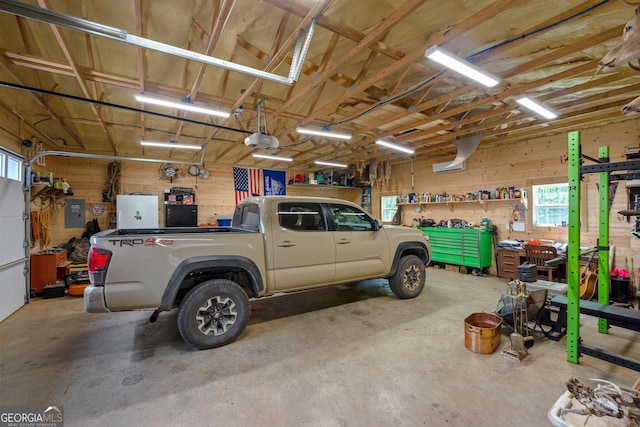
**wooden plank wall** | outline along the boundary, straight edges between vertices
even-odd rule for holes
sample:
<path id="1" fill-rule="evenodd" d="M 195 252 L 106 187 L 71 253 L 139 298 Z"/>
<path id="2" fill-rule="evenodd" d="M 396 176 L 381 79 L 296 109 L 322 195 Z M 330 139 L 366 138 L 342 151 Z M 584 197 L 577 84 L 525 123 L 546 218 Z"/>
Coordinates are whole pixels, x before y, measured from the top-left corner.
<path id="1" fill-rule="evenodd" d="M 121 194 L 134 193 L 150 193 L 159 195 L 159 203 L 158 207 L 160 226 L 164 226 L 164 191 L 173 187 L 185 187 L 194 189 L 198 211 L 198 224 L 214 224 L 218 214 L 231 215 L 235 206 L 233 175 L 232 166 L 218 163 L 205 164 L 211 176 L 205 180 L 189 175 L 187 165 L 174 164 L 179 170 L 179 177 L 171 181 L 161 178 L 160 168 L 162 164 L 130 161 L 124 161 L 119 163 L 121 168 Z M 102 202 L 102 190 L 107 188 L 109 161 L 66 157 L 47 158 L 47 169 L 53 172 L 55 176 L 60 176 L 70 183 L 74 194 L 68 198 L 85 200 L 87 208 L 86 217 L 88 222 L 94 218 L 89 211 L 91 204 L 97 203 L 103 205 L 107 212 L 116 210 L 115 204 Z M 309 186 L 288 186 L 287 195 L 308 195 L 322 197 L 336 197 L 360 203 L 360 189 L 330 188 L 326 186 L 317 189 Z M 64 243 L 73 237 L 80 237 L 84 229 L 65 229 L 63 207 L 60 202 L 56 211 L 52 215 L 52 244 Z M 101 229 L 108 229 L 108 214 L 97 217 Z M 34 203 L 32 209 L 40 206 Z"/>
<path id="2" fill-rule="evenodd" d="M 482 145 L 467 161 L 467 170 L 435 175 L 432 170 L 431 164 L 452 159 L 443 157 L 408 159 L 393 164 L 389 187 L 373 187 L 373 215 L 380 217 L 380 197 L 386 195 L 401 195 L 412 191 L 417 193 L 436 192 L 462 193 L 505 186 L 512 186 L 530 191 L 533 184 L 567 181 L 567 166 L 560 158 L 567 153 L 567 133 L 504 146 L 493 147 Z M 211 176 L 206 180 L 196 179 L 187 173 L 188 166 L 174 165 L 182 169 L 179 178 L 172 183 L 159 177 L 159 163 L 122 162 L 121 193 L 148 192 L 162 196 L 164 190 L 173 186 L 196 188 L 196 201 L 199 206 L 199 223 L 209 223 L 218 213 L 232 213 L 234 206 L 232 165 L 206 163 Z M 410 226 L 416 224 L 412 219 L 421 217 L 439 220 L 461 218 L 471 222 L 488 217 L 499 229 L 499 239 L 545 239 L 566 242 L 567 230 L 560 227 L 532 227 L 531 211 L 525 210 L 526 230 L 522 232 L 508 231 L 507 226 L 512 217 L 515 200 L 482 204 L 422 205 L 422 212 L 416 212 L 416 206 L 402 207 L 402 223 Z M 108 161 L 76 158 L 47 157 L 45 167 L 34 167 L 34 170 L 49 171 L 68 180 L 74 191 L 73 198 L 85 199 L 87 208 L 87 220 L 93 219 L 88 210 L 92 203 L 102 203 L 108 211 L 112 208 L 102 201 L 102 191 L 106 186 Z M 596 158 L 599 146 L 610 146 L 611 161 L 623 161 L 625 147 L 640 144 L 640 119 L 580 131 L 584 153 Z M 626 183 L 620 182 L 611 211 L 610 230 L 611 244 L 615 246 L 615 266 L 620 267 L 630 266 L 632 260 L 635 267 L 640 267 L 640 240 L 630 234 L 631 224 L 615 212 L 626 208 Z M 46 149 L 53 149 L 39 133 L 6 110 L 0 107 L 0 145 L 21 152 L 21 139 L 34 137 L 45 142 Z M 596 245 L 598 200 L 595 176 L 586 176 L 583 182 L 583 200 L 582 245 L 589 246 Z M 288 185 L 287 194 L 336 197 L 360 203 L 360 190 Z M 53 212 L 51 222 L 52 244 L 57 245 L 82 234 L 83 229 L 65 229 L 62 201 Z M 97 218 L 102 229 L 108 228 L 107 214 Z M 162 206 L 158 206 L 162 225 L 164 216 Z M 38 203 L 32 204 L 31 209 L 38 209 Z M 289 178 L 296 171 L 286 171 Z"/>
<path id="3" fill-rule="evenodd" d="M 419 158 L 392 165 L 392 175 L 389 188 L 373 188 L 374 214 L 380 215 L 380 196 L 405 194 L 411 191 L 412 169 L 415 193 L 437 192 L 462 193 L 513 186 L 524 189 L 530 194 L 532 185 L 556 182 L 567 182 L 567 166 L 561 158 L 567 154 L 568 135 L 564 133 L 548 137 L 497 147 L 480 147 L 467 161 L 466 171 L 437 174 L 432 173 L 432 163 L 453 160 L 453 157 Z M 567 229 L 560 227 L 532 227 L 532 218 L 530 209 L 525 210 L 526 230 L 522 233 L 507 230 L 515 201 L 502 201 L 484 204 L 462 203 L 447 205 L 424 204 L 420 213 L 413 205 L 402 207 L 402 220 L 404 225 L 414 225 L 413 219 L 422 217 L 437 220 L 459 218 L 471 221 L 488 217 L 499 230 L 499 239 L 546 239 L 561 242 L 567 242 Z M 609 146 L 611 162 L 625 161 L 625 147 L 640 144 L 640 119 L 600 127 L 581 130 L 582 153 L 597 158 L 599 146 Z M 633 262 L 636 269 L 640 266 L 640 240 L 630 235 L 631 223 L 616 212 L 627 208 L 626 183 L 620 181 L 610 213 L 610 242 L 615 248 L 615 266 L 623 268 Z M 598 204 L 597 175 L 585 175 L 582 185 L 582 204 L 581 245 L 586 246 L 595 246 L 598 232 Z"/>

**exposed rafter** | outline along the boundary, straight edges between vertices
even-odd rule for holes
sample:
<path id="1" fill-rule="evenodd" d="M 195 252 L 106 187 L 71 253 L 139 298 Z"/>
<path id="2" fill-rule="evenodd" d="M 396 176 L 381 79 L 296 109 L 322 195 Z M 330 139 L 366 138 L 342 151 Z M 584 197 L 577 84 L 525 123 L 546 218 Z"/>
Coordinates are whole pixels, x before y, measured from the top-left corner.
<path id="1" fill-rule="evenodd" d="M 403 155 L 380 150 L 373 142 L 383 137 L 414 147 L 417 156 L 443 156 L 455 153 L 453 139 L 481 132 L 480 149 L 562 132 L 572 126 L 592 126 L 632 119 L 615 108 L 640 94 L 637 73 L 626 66 L 595 76 L 597 63 L 615 43 L 634 9 L 616 0 L 569 0 L 549 9 L 545 0 L 494 0 L 431 2 L 417 0 L 356 2 L 284 0 L 188 2 L 177 0 L 159 6 L 146 0 L 111 0 L 106 3 L 83 0 L 64 4 L 50 0 L 0 1 L 4 35 L 0 47 L 0 70 L 4 84 L 0 84 L 0 104 L 40 131 L 51 148 L 138 157 L 147 154 L 138 142 L 142 139 L 188 140 L 206 147 L 193 158 L 252 166 L 260 164 L 251 154 L 259 149 L 245 146 L 243 135 L 255 128 L 256 116 L 253 106 L 264 101 L 270 133 L 280 140 L 279 154 L 293 157 L 296 170 L 316 169 L 313 161 L 320 157 L 342 163 L 375 160 L 403 160 Z M 244 74 L 183 56 L 175 57 L 146 46 L 120 42 L 54 22 L 48 22 L 6 11 L 7 4 L 36 9 L 43 14 L 73 17 L 76 24 L 101 24 L 116 37 L 151 40 L 203 57 L 214 57 L 251 68 L 256 74 Z M 423 57 L 426 49 L 438 44 L 502 78 L 500 85 L 487 90 Z M 234 113 L 229 119 L 213 119 L 173 110 L 141 108 L 132 96 L 140 92 L 214 105 Z M 559 117 L 547 122 L 522 109 L 513 100 L 525 93 L 561 112 Z M 354 136 L 349 142 L 299 135 L 295 128 L 306 125 L 348 130 Z M 269 78 L 299 63 L 301 78 L 287 86 Z M 312 24 L 315 29 L 303 63 L 293 53 L 298 42 L 306 40 Z M 11 84 L 42 90 L 18 97 Z M 79 104 L 73 97 L 94 100 Z M 168 155 L 181 157 L 175 149 Z M 55 97 L 55 92 L 72 97 Z"/>

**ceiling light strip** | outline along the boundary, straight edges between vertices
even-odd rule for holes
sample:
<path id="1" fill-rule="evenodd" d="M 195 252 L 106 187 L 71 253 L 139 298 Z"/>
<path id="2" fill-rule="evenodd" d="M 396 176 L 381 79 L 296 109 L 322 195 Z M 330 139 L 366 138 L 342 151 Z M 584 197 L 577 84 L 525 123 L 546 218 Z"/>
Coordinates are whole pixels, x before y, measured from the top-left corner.
<path id="1" fill-rule="evenodd" d="M 316 161 L 313 163 L 320 165 L 335 167 L 344 168 L 348 167 L 348 165 L 344 164 L 330 162 L 320 161 Z"/>
<path id="2" fill-rule="evenodd" d="M 156 105 L 164 106 L 178 109 L 211 115 L 219 117 L 227 118 L 231 115 L 224 111 L 201 107 L 185 102 L 177 102 L 160 99 L 151 97 L 144 95 L 135 95 L 135 99 L 140 102 Z"/>
<path id="3" fill-rule="evenodd" d="M 487 72 L 482 70 L 468 61 L 462 59 L 438 46 L 433 46 L 425 52 L 425 56 L 457 72 L 482 84 L 488 87 L 496 86 L 499 82 L 499 78 Z"/>
<path id="4" fill-rule="evenodd" d="M 78 101 L 92 103 L 102 106 L 120 109 L 127 111 L 147 114 L 171 120 L 178 120 L 193 124 L 201 125 L 207 127 L 211 127 L 223 130 L 247 134 L 252 134 L 252 131 L 220 125 L 208 122 L 196 120 L 185 117 L 177 117 L 172 115 L 151 111 L 146 111 L 141 109 L 102 101 L 93 99 L 85 98 L 67 94 L 55 92 L 38 88 L 15 84 L 4 81 L 0 81 L 0 87 L 5 87 L 25 91 L 58 97 Z"/>
<path id="5" fill-rule="evenodd" d="M 294 160 L 292 158 L 277 156 L 272 155 L 252 154 L 253 157 L 263 159 L 281 161 L 285 161 L 290 162 Z"/>
<path id="6" fill-rule="evenodd" d="M 410 154 L 413 154 L 415 151 L 412 149 L 406 148 L 402 146 L 396 144 L 381 140 L 376 140 L 375 143 L 382 146 L 393 149 Z"/>
<path id="7" fill-rule="evenodd" d="M 309 128 L 297 127 L 296 130 L 298 133 L 305 134 L 328 137 L 331 138 L 344 139 L 348 140 L 351 139 L 352 135 L 346 133 L 333 131 L 322 129 L 315 129 Z"/>
<path id="8" fill-rule="evenodd" d="M 175 149 L 173 148 L 182 149 L 199 150 L 203 148 L 198 145 L 185 144 L 173 143 L 156 142 L 150 141 L 141 141 L 140 144 L 144 146 L 149 146 L 167 148 Z"/>
<path id="9" fill-rule="evenodd" d="M 539 102 L 531 98 L 525 96 L 515 100 L 522 105 L 549 120 L 557 118 L 559 114 L 555 111 L 545 106 Z"/>

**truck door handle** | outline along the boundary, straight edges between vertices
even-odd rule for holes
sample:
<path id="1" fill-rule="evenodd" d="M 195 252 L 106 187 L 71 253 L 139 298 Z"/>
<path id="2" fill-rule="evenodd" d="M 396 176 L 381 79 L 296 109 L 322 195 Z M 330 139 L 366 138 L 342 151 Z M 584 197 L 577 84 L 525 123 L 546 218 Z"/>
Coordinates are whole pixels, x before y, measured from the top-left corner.
<path id="1" fill-rule="evenodd" d="M 296 243 L 291 241 L 286 241 L 282 242 L 279 242 L 278 245 L 280 247 L 291 247 L 296 245 Z"/>
<path id="2" fill-rule="evenodd" d="M 350 243 L 350 241 L 346 239 L 341 239 L 336 242 L 338 244 L 346 244 Z"/>

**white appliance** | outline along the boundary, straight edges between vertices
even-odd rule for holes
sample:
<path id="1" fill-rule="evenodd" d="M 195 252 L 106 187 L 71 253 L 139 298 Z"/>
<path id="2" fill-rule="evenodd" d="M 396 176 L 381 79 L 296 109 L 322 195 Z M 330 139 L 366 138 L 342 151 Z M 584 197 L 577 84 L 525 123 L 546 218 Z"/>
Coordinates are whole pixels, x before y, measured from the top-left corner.
<path id="1" fill-rule="evenodd" d="M 464 161 L 453 166 L 449 166 L 454 162 L 452 161 L 448 161 L 446 162 L 434 163 L 432 166 L 434 174 L 442 173 L 460 171 L 466 170 L 466 164 Z"/>
<path id="2" fill-rule="evenodd" d="M 118 229 L 126 229 L 155 228 L 159 228 L 158 201 L 158 195 L 117 195 L 117 225 Z"/>
<path id="3" fill-rule="evenodd" d="M 245 145 L 251 147 L 255 147 L 271 149 L 275 149 L 279 147 L 279 142 L 277 138 L 273 136 L 259 133 L 254 133 L 245 139 Z"/>

